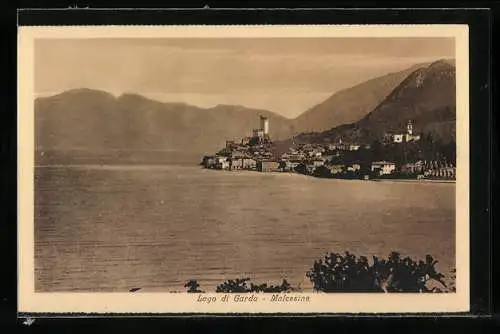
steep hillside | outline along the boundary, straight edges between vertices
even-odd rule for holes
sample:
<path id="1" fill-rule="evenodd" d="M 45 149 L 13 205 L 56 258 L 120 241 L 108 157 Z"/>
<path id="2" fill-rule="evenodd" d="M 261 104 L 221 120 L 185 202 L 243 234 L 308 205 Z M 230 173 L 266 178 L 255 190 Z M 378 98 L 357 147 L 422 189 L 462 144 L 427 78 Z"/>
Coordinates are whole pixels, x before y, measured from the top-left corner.
<path id="1" fill-rule="evenodd" d="M 344 89 L 336 93 L 321 103 L 306 111 L 294 120 L 294 126 L 297 133 L 306 132 L 318 132 L 327 130 L 340 125 L 356 122 L 365 116 L 384 100 L 408 75 L 417 69 L 426 65 L 420 64 L 399 72 L 392 73 L 369 80 L 353 87 Z"/>
<path id="2" fill-rule="evenodd" d="M 430 132 L 446 141 L 455 136 L 456 98 L 455 66 L 449 61 L 437 61 L 426 67 L 417 69 L 410 74 L 371 112 L 357 122 L 342 125 L 323 132 L 298 135 L 298 141 L 307 142 L 331 142 L 340 139 L 362 142 L 369 142 L 375 139 L 381 139 L 386 132 L 399 131 L 404 131 L 405 125 L 408 120 L 413 120 L 415 133 Z"/>

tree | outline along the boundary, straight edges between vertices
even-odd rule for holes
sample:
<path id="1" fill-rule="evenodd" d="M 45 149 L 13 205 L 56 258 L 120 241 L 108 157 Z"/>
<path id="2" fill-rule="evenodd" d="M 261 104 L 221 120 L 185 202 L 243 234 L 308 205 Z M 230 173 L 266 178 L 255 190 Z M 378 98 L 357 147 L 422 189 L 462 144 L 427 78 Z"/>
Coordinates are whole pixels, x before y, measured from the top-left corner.
<path id="1" fill-rule="evenodd" d="M 437 261 L 427 254 L 424 260 L 415 261 L 409 257 L 402 258 L 398 252 L 391 252 L 387 259 L 374 256 L 371 264 L 366 256 L 358 257 L 348 251 L 343 254 L 339 253 L 327 253 L 323 259 L 316 260 L 305 276 L 313 283 L 314 290 L 325 292 L 383 292 L 387 293 L 396 292 L 455 292 L 455 270 L 452 271 L 450 287 L 448 288 L 444 281 L 444 275 L 436 271 Z M 250 282 L 250 278 L 239 278 L 225 281 L 217 286 L 216 293 L 249 293 L 254 292 L 277 293 L 295 291 L 285 279 L 280 285 L 256 284 Z M 196 280 L 189 280 L 185 285 L 190 293 L 202 293 Z"/>
<path id="2" fill-rule="evenodd" d="M 375 139 L 371 144 L 371 148 L 372 152 L 376 155 L 381 153 L 382 149 L 382 145 L 379 140 L 377 140 Z"/>
<path id="3" fill-rule="evenodd" d="M 444 146 L 442 150 L 443 151 L 443 155 L 448 162 L 454 164 L 452 165 L 456 165 L 456 143 L 454 139 L 453 139 L 445 145 Z"/>
<path id="4" fill-rule="evenodd" d="M 344 255 L 337 253 L 326 254 L 324 258 L 314 262 L 313 267 L 305 274 L 313 284 L 315 290 L 326 292 L 431 292 L 426 283 L 430 280 L 436 281 L 446 288 L 443 280 L 444 276 L 436 271 L 435 266 L 437 262 L 430 255 L 426 256 L 425 261 L 415 261 L 408 257 L 401 258 L 399 253 L 393 251 L 387 259 L 380 259 L 374 256 L 373 263 L 369 264 L 367 258 L 363 256 L 357 257 L 347 251 Z"/>
<path id="5" fill-rule="evenodd" d="M 363 163 L 360 164 L 360 168 L 359 172 L 361 176 L 367 175 L 372 176 L 371 167 L 372 166 L 368 163 L 363 162 Z"/>

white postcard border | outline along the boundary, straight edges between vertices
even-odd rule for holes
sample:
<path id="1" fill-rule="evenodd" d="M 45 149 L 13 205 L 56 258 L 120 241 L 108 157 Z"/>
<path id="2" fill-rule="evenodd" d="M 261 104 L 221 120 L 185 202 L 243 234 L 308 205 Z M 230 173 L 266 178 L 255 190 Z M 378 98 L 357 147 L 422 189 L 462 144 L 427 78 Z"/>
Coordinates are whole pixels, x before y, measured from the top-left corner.
<path id="1" fill-rule="evenodd" d="M 469 310 L 469 112 L 469 74 L 468 25 L 338 25 L 248 26 L 232 25 L 227 26 L 54 26 L 18 27 L 18 36 L 18 311 L 29 313 L 218 313 L 393 313 L 464 312 Z M 407 294 L 290 293 L 286 296 L 310 296 L 310 302 L 271 302 L 271 294 L 257 294 L 258 302 L 233 302 L 233 294 L 228 302 L 202 303 L 196 301 L 199 294 L 173 293 L 35 293 L 34 288 L 34 88 L 34 39 L 51 38 L 71 39 L 82 38 L 226 38 L 230 37 L 245 38 L 310 37 L 454 37 L 456 42 L 457 118 L 456 236 L 456 293 L 434 294 Z M 206 293 L 202 296 L 216 296 L 220 299 L 223 294 Z"/>

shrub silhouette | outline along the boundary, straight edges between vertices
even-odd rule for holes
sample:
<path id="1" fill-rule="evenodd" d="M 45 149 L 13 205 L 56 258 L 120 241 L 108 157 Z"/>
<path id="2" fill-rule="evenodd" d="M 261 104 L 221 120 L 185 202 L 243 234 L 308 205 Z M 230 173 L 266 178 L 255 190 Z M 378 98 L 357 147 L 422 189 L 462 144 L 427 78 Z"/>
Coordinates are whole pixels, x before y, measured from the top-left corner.
<path id="1" fill-rule="evenodd" d="M 188 288 L 188 293 L 199 293 L 204 292 L 198 289 L 200 285 L 198 283 L 196 280 L 190 280 L 183 286 L 187 288 Z"/>
<path id="2" fill-rule="evenodd" d="M 455 285 L 456 277 L 456 270 L 454 267 L 451 271 L 452 284 L 451 282 L 450 286 L 450 290 L 453 292 L 456 292 L 456 283 Z"/>
<path id="3" fill-rule="evenodd" d="M 285 280 L 283 280 L 282 284 L 274 286 L 272 285 L 267 285 L 266 283 L 258 285 L 250 282 L 249 283 L 250 278 L 242 278 L 244 279 L 229 280 L 217 286 L 216 292 L 231 293 L 235 292 L 239 293 L 258 292 L 287 292 L 292 291 L 290 284 Z M 246 285 L 248 281 L 250 286 Z"/>
<path id="4" fill-rule="evenodd" d="M 317 291 L 332 292 L 436 292 L 436 288 L 430 289 L 425 285 L 431 279 L 441 283 L 447 289 L 443 280 L 444 276 L 436 271 L 435 266 L 437 262 L 430 255 L 426 256 L 425 261 L 421 260 L 417 262 L 408 257 L 402 258 L 398 252 L 392 252 L 387 259 L 380 259 L 375 256 L 373 258 L 373 264 L 369 264 L 368 259 L 363 256 L 358 257 L 346 251 L 345 255 L 338 253 L 325 254 L 324 260 L 315 261 L 312 268 L 306 273 L 307 278 L 313 283 L 313 288 Z"/>
<path id="5" fill-rule="evenodd" d="M 398 252 L 392 252 L 386 260 L 374 256 L 372 265 L 365 256 L 357 257 L 348 251 L 343 255 L 339 253 L 327 253 L 324 258 L 315 261 L 312 268 L 306 273 L 306 277 L 313 283 L 314 290 L 325 292 L 449 292 L 455 292 L 454 281 L 448 289 L 443 279 L 444 275 L 436 271 L 435 266 L 437 262 L 432 256 L 426 255 L 425 260 L 416 261 L 408 257 L 402 258 Z M 239 278 L 234 280 L 228 280 L 218 285 L 216 289 L 217 293 L 239 293 L 262 292 L 270 293 L 289 292 L 295 291 L 285 279 L 280 285 L 255 284 L 250 282 L 250 278 Z M 200 286 L 196 280 L 190 280 L 184 285 L 190 293 L 201 293 Z M 455 279 L 454 269 L 451 280 Z M 434 282 L 434 286 L 426 283 Z"/>
<path id="6" fill-rule="evenodd" d="M 292 291 L 290 284 L 284 279 L 281 285 L 267 285 L 266 283 L 258 285 L 253 283 L 249 282 L 250 278 L 242 278 L 244 279 L 229 280 L 218 285 L 215 292 L 226 293 L 239 293 L 262 292 L 268 292 L 272 293 L 281 292 L 288 292 Z M 186 291 L 189 293 L 199 293 L 204 292 L 198 289 L 200 284 L 195 280 L 190 280 L 183 286 L 189 289 Z M 250 284 L 246 285 L 248 281 Z"/>

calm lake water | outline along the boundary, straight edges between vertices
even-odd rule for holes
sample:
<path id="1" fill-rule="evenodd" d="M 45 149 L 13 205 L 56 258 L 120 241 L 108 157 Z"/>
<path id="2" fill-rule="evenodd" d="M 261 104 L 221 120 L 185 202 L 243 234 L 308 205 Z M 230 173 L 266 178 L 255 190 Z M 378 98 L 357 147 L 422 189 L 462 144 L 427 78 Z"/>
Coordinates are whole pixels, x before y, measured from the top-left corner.
<path id="1" fill-rule="evenodd" d="M 125 291 L 140 286 L 146 291 L 185 291 L 184 284 L 188 279 L 197 279 L 203 290 L 214 291 L 217 284 L 227 279 L 250 277 L 255 282 L 279 283 L 285 278 L 294 286 L 311 287 L 304 275 L 315 259 L 322 257 L 327 251 L 350 251 L 360 255 L 386 256 L 393 250 L 412 257 L 421 258 L 430 253 L 438 260 L 438 270 L 448 275 L 455 262 L 455 184 L 415 182 L 384 182 L 320 179 L 294 174 L 265 174 L 254 172 L 226 172 L 200 169 L 196 167 L 156 166 L 48 166 L 36 168 L 35 195 L 35 278 L 37 291 Z"/>

